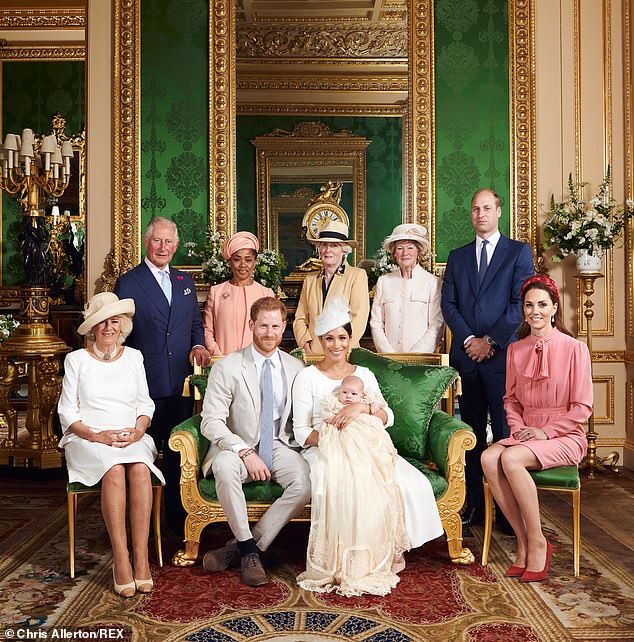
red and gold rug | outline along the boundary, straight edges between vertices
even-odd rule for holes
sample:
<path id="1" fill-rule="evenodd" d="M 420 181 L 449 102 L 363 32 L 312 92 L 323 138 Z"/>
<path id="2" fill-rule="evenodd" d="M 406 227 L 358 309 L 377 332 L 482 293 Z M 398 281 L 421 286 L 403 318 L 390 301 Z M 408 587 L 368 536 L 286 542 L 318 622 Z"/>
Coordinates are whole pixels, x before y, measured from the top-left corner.
<path id="1" fill-rule="evenodd" d="M 393 642 L 455 641 L 488 642 L 591 640 L 626 640 L 634 638 L 634 578 L 592 546 L 583 544 L 580 578 L 573 578 L 569 515 L 560 517 L 546 509 L 544 519 L 550 539 L 555 545 L 552 573 L 545 583 L 525 585 L 504 576 L 503 570 L 510 564 L 513 539 L 496 534 L 492 543 L 490 566 L 455 567 L 449 563 L 445 543 L 440 539 L 408 555 L 408 565 L 397 588 L 387 597 L 344 598 L 331 594 L 311 594 L 296 587 L 295 577 L 303 568 L 308 526 L 292 523 L 284 531 L 264 560 L 272 580 L 265 588 L 248 588 L 240 582 L 239 571 L 232 570 L 210 576 L 199 566 L 184 569 L 152 566 L 156 590 L 150 595 L 123 600 L 112 592 L 109 546 L 96 497 L 82 497 L 77 525 L 76 563 L 81 574 L 73 580 L 69 579 L 65 498 L 58 490 L 54 493 L 0 493 L 4 509 L 0 518 L 0 621 L 6 626 L 36 629 L 57 626 L 78 627 L 87 632 L 106 627 L 123 628 L 124 639 L 141 641 L 268 642 L 331 642 L 336 641 Z M 224 543 L 229 534 L 225 526 L 207 528 L 201 550 Z M 178 542 L 165 541 L 164 558 L 169 560 Z M 469 542 L 479 556 L 479 531 Z"/>

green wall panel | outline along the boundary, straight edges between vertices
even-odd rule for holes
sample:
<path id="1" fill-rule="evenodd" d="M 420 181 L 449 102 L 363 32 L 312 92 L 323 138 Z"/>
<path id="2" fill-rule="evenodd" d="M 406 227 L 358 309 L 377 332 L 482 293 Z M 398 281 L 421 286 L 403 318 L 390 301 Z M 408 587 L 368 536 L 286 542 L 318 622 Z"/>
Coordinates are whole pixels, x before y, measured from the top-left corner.
<path id="1" fill-rule="evenodd" d="M 83 61 L 43 61 L 39 62 L 5 62 L 1 64 L 2 76 L 2 133 L 21 133 L 22 129 L 29 127 L 36 133 L 50 133 L 52 118 L 56 112 L 60 112 L 66 120 L 66 134 L 80 133 L 85 127 L 85 65 Z M 8 286 L 24 284 L 24 274 L 22 265 L 19 236 L 21 225 L 21 208 L 14 198 L 2 193 L 2 284 Z"/>
<path id="2" fill-rule="evenodd" d="M 178 265 L 195 264 L 182 244 L 187 241 L 204 242 L 209 214 L 208 97 L 208 3 L 201 0 L 141 0 L 141 190 L 142 230 L 153 216 L 162 216 L 172 219 L 178 224 L 181 243 L 173 262 Z"/>
<path id="3" fill-rule="evenodd" d="M 372 141 L 366 152 L 366 252 L 370 258 L 379 247 L 381 242 L 402 219 L 402 119 L 395 117 L 305 117 L 252 116 L 242 115 L 237 118 L 236 148 L 237 153 L 237 226 L 239 230 L 257 231 L 256 198 L 256 155 L 251 140 L 276 128 L 291 131 L 298 122 L 319 120 L 335 131 L 347 129 Z"/>
<path id="4" fill-rule="evenodd" d="M 445 262 L 450 250 L 469 242 L 475 236 L 470 221 L 470 199 L 475 190 L 483 187 L 492 188 L 501 195 L 502 213 L 500 228 L 505 235 L 509 232 L 510 171 L 509 90 L 508 57 L 508 20 L 506 0 L 435 0 L 434 18 L 436 143 L 435 158 L 435 180 L 436 192 L 435 225 L 437 261 Z"/>

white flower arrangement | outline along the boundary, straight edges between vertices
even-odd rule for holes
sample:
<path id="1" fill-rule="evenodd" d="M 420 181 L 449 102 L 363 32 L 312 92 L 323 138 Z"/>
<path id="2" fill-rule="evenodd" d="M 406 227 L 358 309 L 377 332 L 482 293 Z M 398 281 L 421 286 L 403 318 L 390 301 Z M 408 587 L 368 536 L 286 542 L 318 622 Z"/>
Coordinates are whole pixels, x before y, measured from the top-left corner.
<path id="1" fill-rule="evenodd" d="M 9 338 L 20 324 L 10 313 L 5 315 L 0 315 L 0 342 L 2 342 Z"/>
<path id="2" fill-rule="evenodd" d="M 206 283 L 213 285 L 229 280 L 232 276 L 232 272 L 221 252 L 222 239 L 219 233 L 207 228 L 207 243 L 203 248 L 192 242 L 184 243 L 188 250 L 188 256 L 192 256 L 201 260 L 201 270 Z M 286 261 L 282 255 L 272 250 L 259 251 L 254 272 L 254 279 L 263 285 L 270 288 L 279 293 L 283 280 L 283 272 L 286 267 Z"/>
<path id="3" fill-rule="evenodd" d="M 568 197 L 565 201 L 557 202 L 551 197 L 550 210 L 544 225 L 545 240 L 543 244 L 544 250 L 556 246 L 558 251 L 552 257 L 553 262 L 560 262 L 564 257 L 581 249 L 588 249 L 599 254 L 615 245 L 620 238 L 626 223 L 634 214 L 634 202 L 628 199 L 625 204 L 617 203 L 609 194 L 611 177 L 609 165 L 606 174 L 599 187 L 598 193 L 587 201 L 583 200 L 580 195 L 581 188 L 587 184 L 575 185 L 570 174 L 568 181 Z"/>

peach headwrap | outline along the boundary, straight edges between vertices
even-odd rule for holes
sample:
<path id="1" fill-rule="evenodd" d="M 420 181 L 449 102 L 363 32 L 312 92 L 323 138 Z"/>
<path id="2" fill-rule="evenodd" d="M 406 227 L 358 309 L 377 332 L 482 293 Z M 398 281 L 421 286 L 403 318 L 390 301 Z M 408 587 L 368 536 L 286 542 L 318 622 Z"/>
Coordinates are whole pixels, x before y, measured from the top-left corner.
<path id="1" fill-rule="evenodd" d="M 252 233 L 245 231 L 241 231 L 236 233 L 224 241 L 221 248 L 221 253 L 226 260 L 229 260 L 231 256 L 241 249 L 253 249 L 257 253 L 259 249 L 259 243 L 257 237 Z"/>

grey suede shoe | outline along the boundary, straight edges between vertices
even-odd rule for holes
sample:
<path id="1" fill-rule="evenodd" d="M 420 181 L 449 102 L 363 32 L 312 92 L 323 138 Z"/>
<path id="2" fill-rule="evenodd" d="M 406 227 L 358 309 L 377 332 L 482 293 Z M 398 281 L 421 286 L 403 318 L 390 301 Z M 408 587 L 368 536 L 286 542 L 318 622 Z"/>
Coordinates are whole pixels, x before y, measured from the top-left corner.
<path id="1" fill-rule="evenodd" d="M 261 586 L 268 583 L 268 579 L 259 556 L 256 552 L 245 556 L 241 560 L 241 564 L 242 582 L 250 586 Z"/>
<path id="2" fill-rule="evenodd" d="M 210 572 L 218 572 L 223 571 L 230 567 L 239 564 L 240 558 L 237 543 L 232 542 L 219 549 L 208 551 L 204 556 L 202 565 L 205 571 Z"/>

